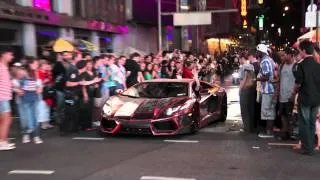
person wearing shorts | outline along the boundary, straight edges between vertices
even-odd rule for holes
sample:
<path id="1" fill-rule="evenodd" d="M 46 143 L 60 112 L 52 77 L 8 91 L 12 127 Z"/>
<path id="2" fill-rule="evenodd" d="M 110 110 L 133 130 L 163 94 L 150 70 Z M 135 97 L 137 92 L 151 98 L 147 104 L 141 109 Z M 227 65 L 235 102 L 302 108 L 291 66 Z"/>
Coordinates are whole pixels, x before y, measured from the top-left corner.
<path id="1" fill-rule="evenodd" d="M 10 150 L 15 149 L 15 144 L 9 143 L 8 140 L 9 129 L 10 129 L 12 119 L 11 116 L 11 112 L 10 101 L 12 98 L 12 89 L 8 65 L 12 60 L 13 59 L 13 55 L 12 51 L 8 49 L 3 49 L 5 50 L 0 50 L 0 150 Z"/>
<path id="2" fill-rule="evenodd" d="M 257 47 L 257 55 L 260 59 L 260 67 L 259 78 L 256 80 L 261 82 L 261 93 L 262 97 L 261 102 L 261 119 L 262 121 L 266 121 L 267 123 L 266 133 L 260 133 L 259 136 L 261 138 L 273 138 L 273 127 L 276 116 L 276 101 L 277 99 L 275 91 L 275 87 L 273 83 L 274 79 L 275 69 L 274 61 L 272 60 L 268 54 L 268 47 L 264 44 L 259 44 Z"/>

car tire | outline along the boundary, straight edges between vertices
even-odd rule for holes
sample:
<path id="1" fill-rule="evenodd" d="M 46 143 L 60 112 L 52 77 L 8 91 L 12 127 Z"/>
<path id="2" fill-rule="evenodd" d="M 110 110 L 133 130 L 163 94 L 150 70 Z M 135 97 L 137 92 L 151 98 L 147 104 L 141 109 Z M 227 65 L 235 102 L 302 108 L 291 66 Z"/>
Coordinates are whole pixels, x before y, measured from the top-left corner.
<path id="1" fill-rule="evenodd" d="M 221 114 L 219 120 L 221 122 L 225 122 L 227 119 L 228 110 L 228 106 L 227 95 L 225 94 L 222 99 L 221 106 Z"/>

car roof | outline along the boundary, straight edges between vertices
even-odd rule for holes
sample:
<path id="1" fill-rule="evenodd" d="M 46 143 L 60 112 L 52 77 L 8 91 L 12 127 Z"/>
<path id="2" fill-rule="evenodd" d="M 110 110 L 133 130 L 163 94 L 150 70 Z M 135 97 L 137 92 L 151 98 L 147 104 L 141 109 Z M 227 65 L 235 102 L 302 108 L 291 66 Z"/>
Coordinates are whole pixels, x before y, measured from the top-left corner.
<path id="1" fill-rule="evenodd" d="M 190 83 L 194 81 L 194 79 L 155 79 L 151 80 L 147 80 L 143 82 L 160 82 L 158 83 L 164 82 L 168 83 L 169 82 L 184 83 Z"/>

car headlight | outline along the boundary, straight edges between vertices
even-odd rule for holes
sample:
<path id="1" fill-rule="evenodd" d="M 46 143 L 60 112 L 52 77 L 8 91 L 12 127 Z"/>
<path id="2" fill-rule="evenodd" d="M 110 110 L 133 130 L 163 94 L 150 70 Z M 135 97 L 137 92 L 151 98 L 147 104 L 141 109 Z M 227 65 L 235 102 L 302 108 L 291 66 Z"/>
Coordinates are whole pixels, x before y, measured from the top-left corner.
<path id="1" fill-rule="evenodd" d="M 110 116 L 112 114 L 112 110 L 109 104 L 106 103 L 103 107 L 103 111 L 104 115 Z"/>
<path id="2" fill-rule="evenodd" d="M 166 115 L 169 116 L 176 112 L 180 109 L 180 106 L 177 107 L 169 108 L 166 110 Z"/>
<path id="3" fill-rule="evenodd" d="M 232 74 L 232 77 L 235 78 L 239 78 L 239 74 L 240 73 L 236 72 Z"/>

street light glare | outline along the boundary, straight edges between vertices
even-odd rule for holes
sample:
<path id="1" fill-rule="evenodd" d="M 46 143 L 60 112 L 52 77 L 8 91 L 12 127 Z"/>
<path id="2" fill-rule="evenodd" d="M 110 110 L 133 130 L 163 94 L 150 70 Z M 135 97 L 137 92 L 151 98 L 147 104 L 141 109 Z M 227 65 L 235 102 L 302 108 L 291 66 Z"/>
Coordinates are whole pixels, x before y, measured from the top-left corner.
<path id="1" fill-rule="evenodd" d="M 276 25 L 272 23 L 271 26 L 272 27 L 274 27 Z"/>
<path id="2" fill-rule="evenodd" d="M 289 6 L 285 6 L 284 10 L 287 11 L 289 11 Z"/>
<path id="3" fill-rule="evenodd" d="M 295 29 L 295 26 L 292 26 L 291 29 Z"/>
<path id="4" fill-rule="evenodd" d="M 286 16 L 285 12 L 284 14 L 283 12 L 283 16 Z"/>

